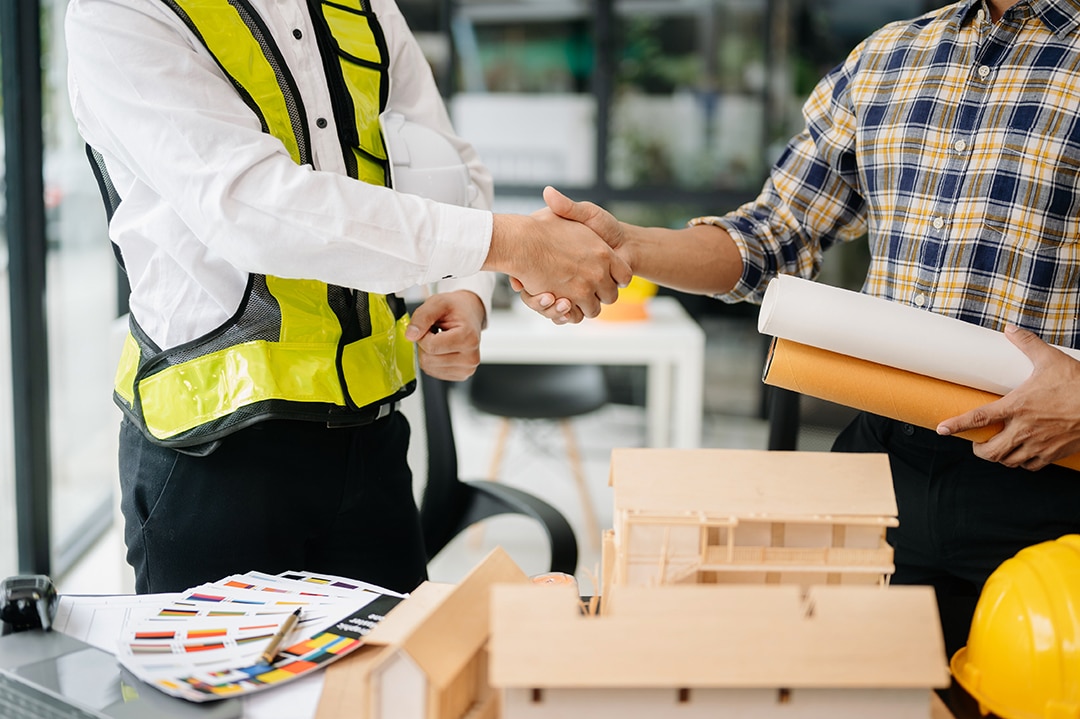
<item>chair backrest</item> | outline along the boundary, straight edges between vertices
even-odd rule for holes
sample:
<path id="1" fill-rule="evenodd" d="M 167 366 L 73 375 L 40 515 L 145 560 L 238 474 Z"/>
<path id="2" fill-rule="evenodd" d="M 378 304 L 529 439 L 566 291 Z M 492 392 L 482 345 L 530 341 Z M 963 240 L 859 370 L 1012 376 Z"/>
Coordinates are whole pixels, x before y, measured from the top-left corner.
<path id="1" fill-rule="evenodd" d="M 459 476 L 457 454 L 448 395 L 449 390 L 448 383 L 420 372 L 419 379 L 424 411 L 424 426 L 427 452 L 426 463 L 427 476 L 420 503 L 421 521 L 425 536 L 425 544 L 430 561 L 456 534 L 459 518 L 464 514 L 468 493 Z"/>
<path id="2" fill-rule="evenodd" d="M 551 571 L 574 574 L 577 562 L 577 545 L 573 530 L 563 515 L 548 503 L 535 496 L 514 487 L 486 481 L 462 481 L 459 474 L 449 398 L 449 383 L 420 372 L 418 381 L 423 410 L 423 427 L 427 452 L 426 462 L 413 467 L 414 472 L 426 470 L 427 476 L 419 499 L 421 520 L 428 560 L 433 559 L 455 536 L 474 523 L 499 514 L 520 514 L 538 521 L 546 533 L 549 541 Z"/>
<path id="3" fill-rule="evenodd" d="M 504 417 L 527 419 L 563 419 L 593 412 L 608 403 L 609 399 L 604 373 L 601 366 L 588 364 L 480 364 L 468 385 L 469 401 L 482 412 Z"/>

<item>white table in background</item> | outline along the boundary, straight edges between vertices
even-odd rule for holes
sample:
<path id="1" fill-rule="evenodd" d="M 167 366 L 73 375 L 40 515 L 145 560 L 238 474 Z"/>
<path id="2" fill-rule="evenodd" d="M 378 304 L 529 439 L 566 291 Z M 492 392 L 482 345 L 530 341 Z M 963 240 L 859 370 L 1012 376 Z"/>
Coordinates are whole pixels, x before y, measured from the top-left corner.
<path id="1" fill-rule="evenodd" d="M 705 332 L 674 297 L 660 296 L 648 301 L 648 319 L 637 321 L 584 320 L 581 324 L 557 326 L 517 301 L 510 310 L 494 310 L 481 340 L 481 362 L 485 364 L 587 364 L 643 366 L 647 368 L 646 406 L 647 442 L 650 447 L 697 448 L 701 444 Z"/>

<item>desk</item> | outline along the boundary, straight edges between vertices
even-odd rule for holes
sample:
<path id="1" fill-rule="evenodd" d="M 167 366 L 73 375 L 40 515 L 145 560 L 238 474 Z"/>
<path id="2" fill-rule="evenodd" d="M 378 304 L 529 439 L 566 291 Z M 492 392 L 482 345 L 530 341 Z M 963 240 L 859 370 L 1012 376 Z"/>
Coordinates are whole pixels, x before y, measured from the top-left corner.
<path id="1" fill-rule="evenodd" d="M 650 447 L 697 448 L 701 442 L 705 334 L 699 324 L 689 316 L 675 297 L 661 296 L 648 301 L 649 318 L 641 321 L 617 321 L 586 320 L 579 324 L 558 326 L 516 301 L 512 309 L 494 311 L 481 338 L 481 362 L 491 364 L 566 364 L 643 365 L 647 370 L 646 406 L 647 442 Z"/>

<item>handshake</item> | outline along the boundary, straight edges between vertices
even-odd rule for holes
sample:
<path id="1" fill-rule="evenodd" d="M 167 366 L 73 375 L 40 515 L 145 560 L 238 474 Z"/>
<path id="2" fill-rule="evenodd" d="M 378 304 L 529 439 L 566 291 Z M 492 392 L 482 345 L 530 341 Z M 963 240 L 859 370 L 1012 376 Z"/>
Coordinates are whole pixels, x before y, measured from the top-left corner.
<path id="1" fill-rule="evenodd" d="M 575 202 L 548 186 L 543 194 L 547 207 L 528 216 L 501 214 L 494 215 L 491 248 L 482 269 L 507 273 L 514 291 L 519 292 L 525 304 L 559 324 L 580 322 L 584 317 L 593 318 L 599 314 L 602 305 L 616 302 L 619 288 L 628 285 L 633 275 L 621 223 L 609 213 L 592 203 Z"/>

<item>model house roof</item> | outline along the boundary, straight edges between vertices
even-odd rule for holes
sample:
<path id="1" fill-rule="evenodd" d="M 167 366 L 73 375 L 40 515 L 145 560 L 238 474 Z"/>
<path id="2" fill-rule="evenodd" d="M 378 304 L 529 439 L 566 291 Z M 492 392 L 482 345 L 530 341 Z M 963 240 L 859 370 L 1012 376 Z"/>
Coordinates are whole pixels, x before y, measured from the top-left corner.
<path id="1" fill-rule="evenodd" d="M 488 636 L 490 592 L 492 586 L 499 582 L 529 584 L 528 577 L 501 548 L 496 548 L 457 585 L 424 582 L 396 607 L 365 637 L 363 645 L 349 656 L 327 667 L 316 716 L 320 719 L 347 716 L 362 719 L 375 715 L 372 709 L 373 696 L 387 687 L 376 688 L 377 682 L 404 652 L 413 665 L 422 672 L 429 688 L 437 692 L 445 691 L 466 665 L 475 659 Z"/>
<path id="2" fill-rule="evenodd" d="M 472 659 L 488 639 L 490 590 L 493 585 L 500 582 L 529 583 L 528 577 L 501 548 L 496 548 L 429 612 L 403 636 L 399 637 L 401 650 L 407 653 L 423 670 L 429 681 L 436 686 L 444 686 L 458 674 L 464 665 Z"/>
<path id="3" fill-rule="evenodd" d="M 933 591 L 927 587 L 893 587 L 819 586 L 803 595 L 798 587 L 786 585 L 619 587 L 605 601 L 605 612 L 595 618 L 581 615 L 573 591 L 563 587 L 503 586 L 493 588 L 490 678 L 494 687 L 505 688 L 783 688 L 924 688 L 948 686 L 949 675 Z"/>
<path id="4" fill-rule="evenodd" d="M 883 454 L 763 451 L 739 449 L 700 449 L 696 450 L 621 448 L 612 451 L 610 482 L 614 489 L 614 512 L 638 516 L 697 515 L 703 517 L 730 517 L 741 519 L 783 520 L 847 518 L 895 526 L 897 511 L 887 456 Z"/>

